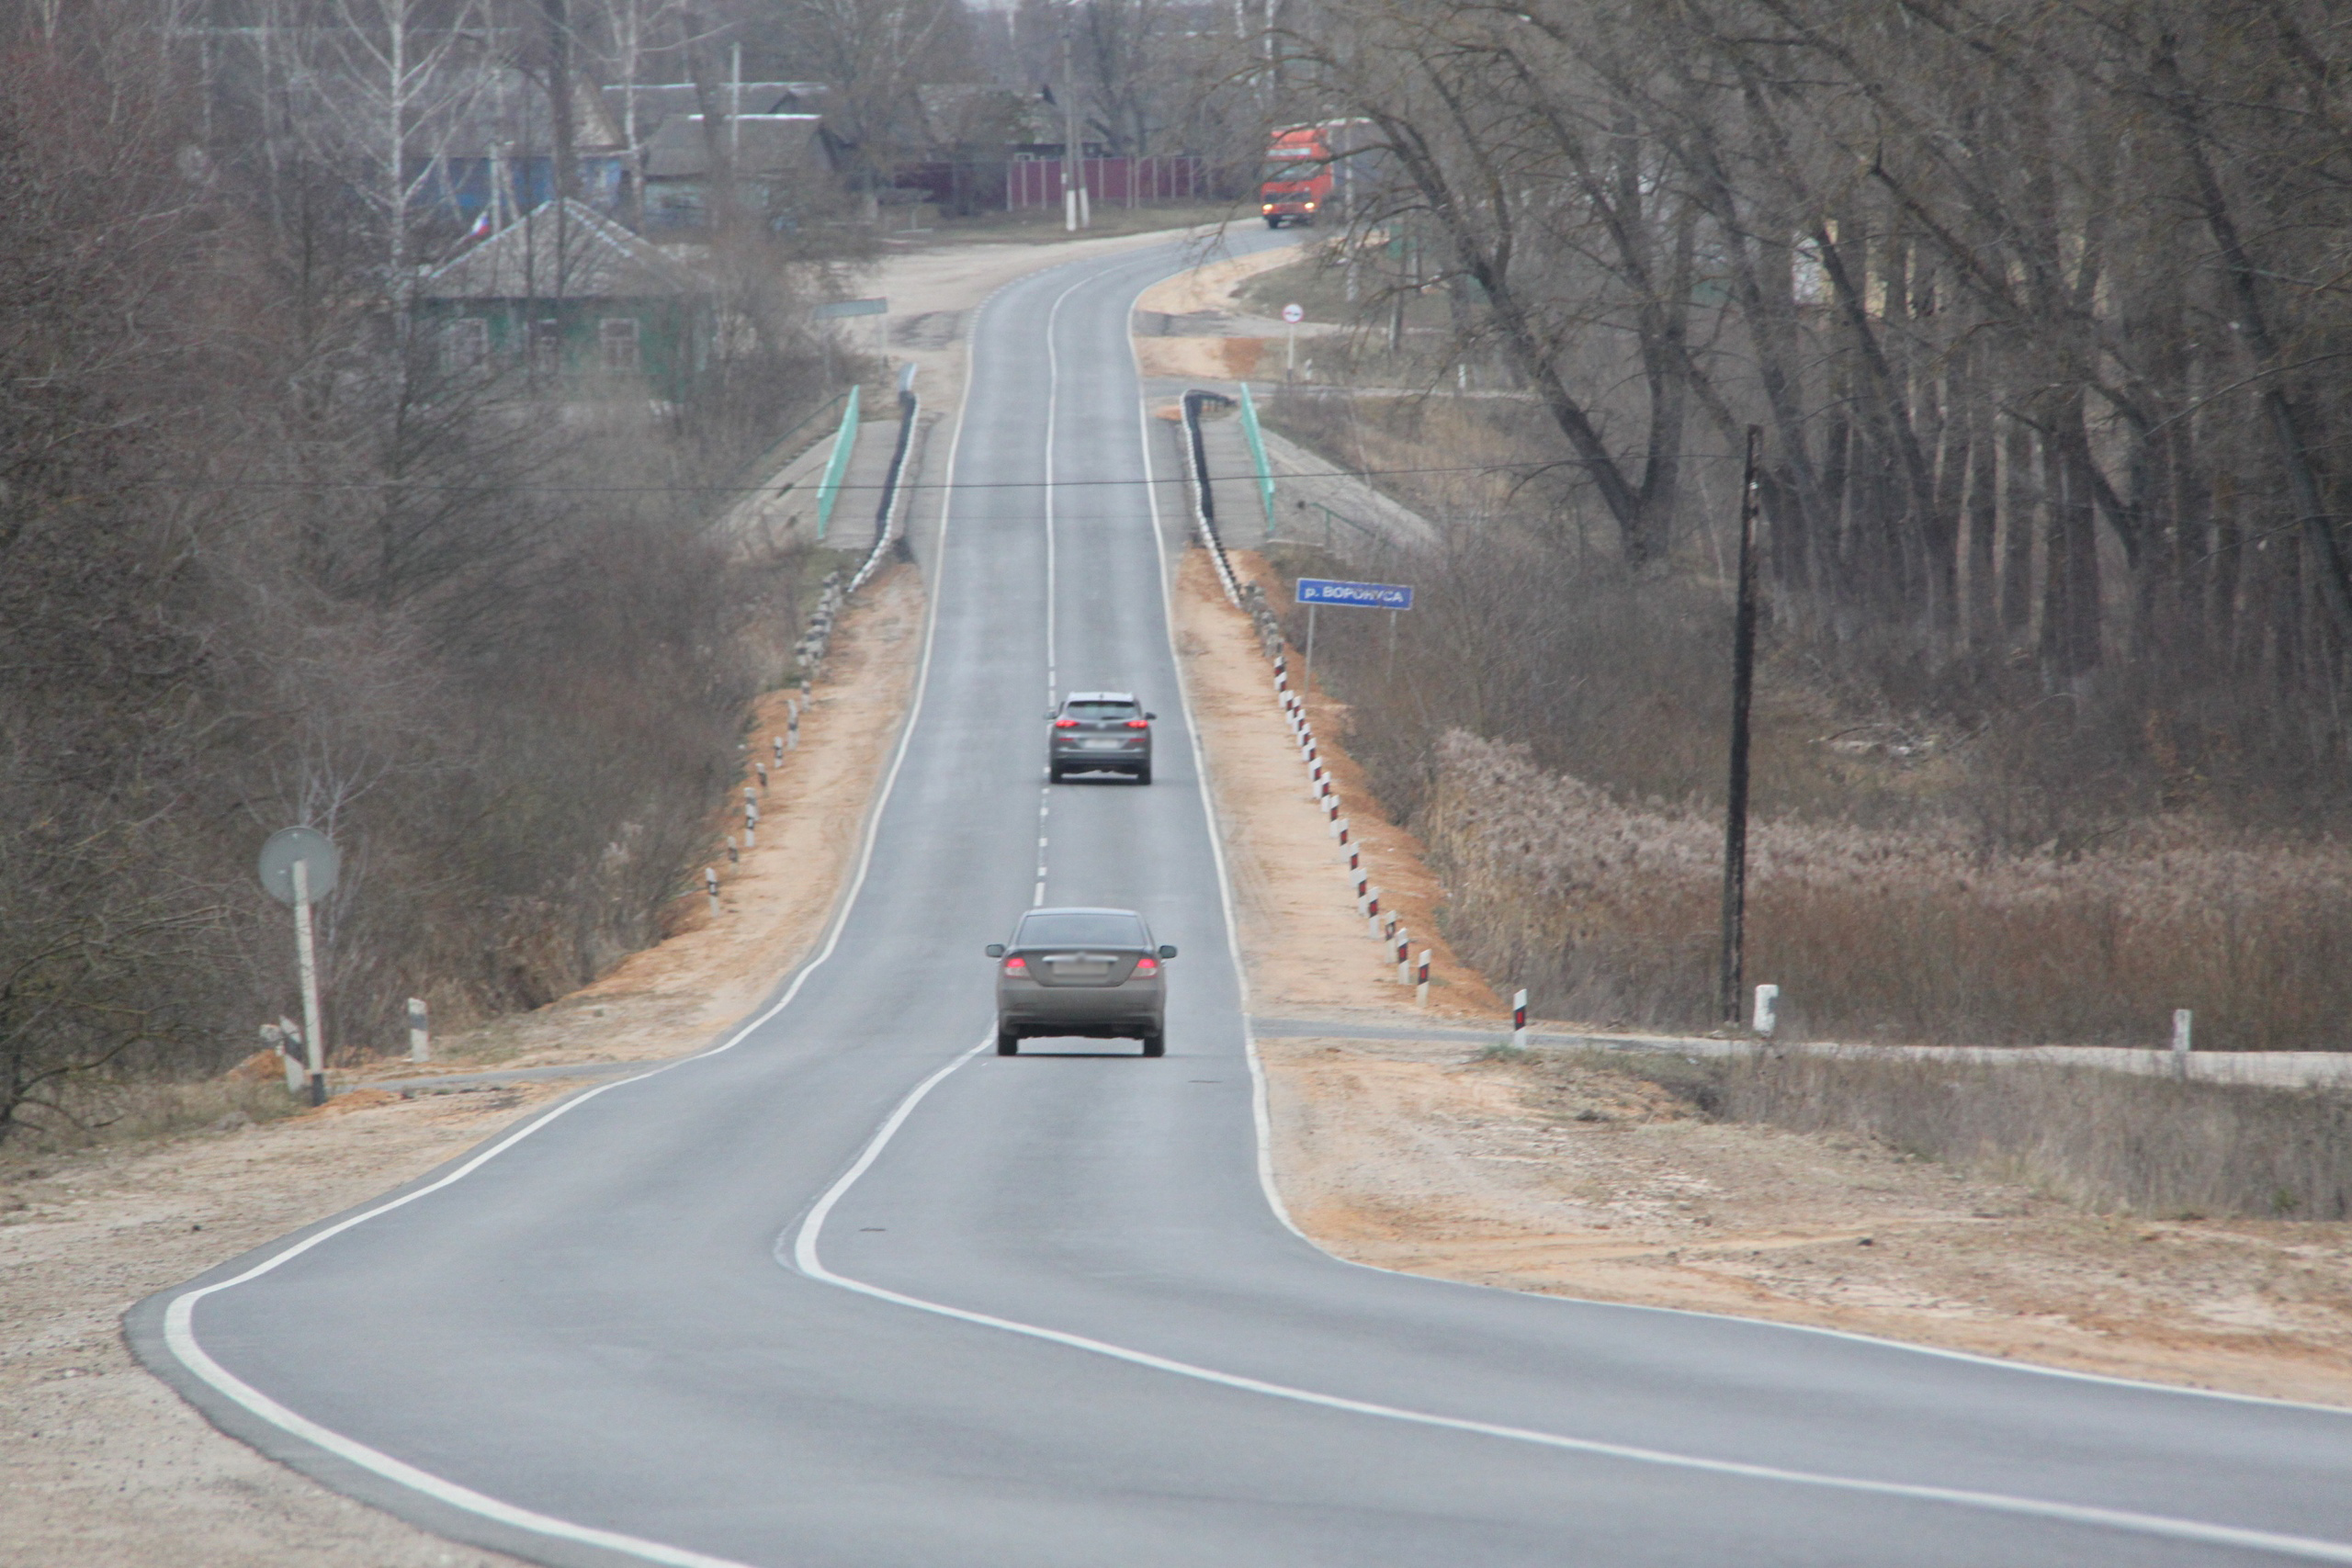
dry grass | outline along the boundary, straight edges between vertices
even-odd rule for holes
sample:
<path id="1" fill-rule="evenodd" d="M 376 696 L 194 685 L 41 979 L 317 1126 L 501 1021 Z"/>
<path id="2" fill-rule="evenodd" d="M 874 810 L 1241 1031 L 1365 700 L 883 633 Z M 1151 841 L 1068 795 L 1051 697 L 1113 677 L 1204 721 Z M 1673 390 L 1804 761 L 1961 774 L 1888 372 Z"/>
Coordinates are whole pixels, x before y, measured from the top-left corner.
<path id="1" fill-rule="evenodd" d="M 2074 855 L 1991 850 L 1956 826 L 1889 829 L 1767 818 L 1752 828 L 1747 976 L 1783 987 L 1783 1020 L 1795 1037 L 1983 1043 L 2162 1043 L 2175 1007 L 2195 1009 L 2200 1049 L 2340 1048 L 2352 1011 L 2352 852 L 2336 844 L 2233 847 L 2188 821 L 2156 819 L 2127 838 Z M 1675 1028 L 1710 1024 L 1719 912 L 1722 827 L 1713 812 L 1655 803 L 1636 807 L 1532 761 L 1526 750 L 1452 731 L 1440 745 L 1435 786 L 1418 822 L 1451 895 L 1447 936 L 1501 985 L 1526 984 L 1542 1010 L 1562 1016 Z"/>
<path id="2" fill-rule="evenodd" d="M 1650 1078 L 1717 1119 L 1866 1135 L 1903 1154 L 1972 1167 L 2094 1209 L 2176 1217 L 2227 1216 L 2329 1221 L 2352 1218 L 2352 1098 L 2339 1092 L 2171 1079 L 2074 1066 L 1762 1050 L 1695 1063 L 1673 1056 L 1583 1055 L 1550 1066 L 1555 1074 L 1606 1066 Z"/>
<path id="3" fill-rule="evenodd" d="M 277 1071 L 250 1072 L 241 1068 L 218 1077 L 196 1082 L 75 1079 L 62 1104 L 66 1115 L 45 1113 L 28 1118 L 6 1143 L 5 1159 L 20 1160 L 74 1150 L 134 1145 L 207 1130 L 226 1131 L 280 1119 L 307 1109 L 307 1104 L 288 1092 Z"/>

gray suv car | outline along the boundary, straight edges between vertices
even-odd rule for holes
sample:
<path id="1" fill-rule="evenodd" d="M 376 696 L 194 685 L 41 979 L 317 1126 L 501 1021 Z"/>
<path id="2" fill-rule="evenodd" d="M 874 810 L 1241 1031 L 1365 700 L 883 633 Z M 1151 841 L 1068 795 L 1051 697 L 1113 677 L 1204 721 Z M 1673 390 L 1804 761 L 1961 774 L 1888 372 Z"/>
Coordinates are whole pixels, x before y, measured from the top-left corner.
<path id="1" fill-rule="evenodd" d="M 1107 771 L 1126 773 L 1147 785 L 1152 776 L 1152 734 L 1149 724 L 1157 716 L 1143 710 L 1135 694 L 1116 692 L 1069 693 L 1057 710 L 1046 716 L 1050 720 L 1048 766 L 1050 779 L 1058 784 L 1069 773 Z"/>
<path id="2" fill-rule="evenodd" d="M 1134 911 L 1104 908 L 1043 908 L 1023 914 L 1010 943 L 989 943 L 985 952 L 998 961 L 998 1055 L 1015 1055 L 1024 1036 L 1082 1036 L 1139 1039 L 1145 1057 L 1163 1055 L 1165 992 L 1162 961 L 1177 956 L 1174 945 L 1155 945 L 1143 919 Z"/>

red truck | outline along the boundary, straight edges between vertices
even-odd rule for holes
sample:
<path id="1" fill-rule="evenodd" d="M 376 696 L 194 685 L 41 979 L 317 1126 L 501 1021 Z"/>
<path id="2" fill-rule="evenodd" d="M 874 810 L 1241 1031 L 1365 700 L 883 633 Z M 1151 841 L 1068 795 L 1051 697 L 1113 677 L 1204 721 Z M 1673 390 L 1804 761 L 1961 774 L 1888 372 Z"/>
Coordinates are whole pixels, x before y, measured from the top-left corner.
<path id="1" fill-rule="evenodd" d="M 1371 150 L 1373 125 L 1364 119 L 1341 119 L 1279 129 L 1271 136 L 1261 186 L 1261 212 L 1270 229 L 1290 224 L 1311 225 L 1329 212 L 1346 217 L 1354 188 L 1369 173 L 1365 156 Z"/>
<path id="2" fill-rule="evenodd" d="M 1261 187 L 1261 213 L 1270 229 L 1278 229 L 1287 223 L 1311 225 L 1330 202 L 1334 189 L 1333 152 L 1323 125 L 1310 125 L 1279 129 L 1271 136 Z"/>

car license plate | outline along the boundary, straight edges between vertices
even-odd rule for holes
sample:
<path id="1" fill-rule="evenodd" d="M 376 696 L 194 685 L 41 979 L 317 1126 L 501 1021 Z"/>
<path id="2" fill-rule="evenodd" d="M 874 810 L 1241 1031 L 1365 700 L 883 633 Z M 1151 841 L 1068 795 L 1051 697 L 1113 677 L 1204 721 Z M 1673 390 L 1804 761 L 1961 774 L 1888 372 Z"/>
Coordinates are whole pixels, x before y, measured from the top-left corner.
<path id="1" fill-rule="evenodd" d="M 1084 749 L 1102 750 L 1120 749 L 1125 742 L 1117 739 L 1093 739 L 1083 741 Z"/>
<path id="2" fill-rule="evenodd" d="M 1106 977 L 1110 972 L 1110 963 L 1101 960 L 1064 960 L 1051 962 L 1057 977 L 1075 979 L 1091 979 Z"/>

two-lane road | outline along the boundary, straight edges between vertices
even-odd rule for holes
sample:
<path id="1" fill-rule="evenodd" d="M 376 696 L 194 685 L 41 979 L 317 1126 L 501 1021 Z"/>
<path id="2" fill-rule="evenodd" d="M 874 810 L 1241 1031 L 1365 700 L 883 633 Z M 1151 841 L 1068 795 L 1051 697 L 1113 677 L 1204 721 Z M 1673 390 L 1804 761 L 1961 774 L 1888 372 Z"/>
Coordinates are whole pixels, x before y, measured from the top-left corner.
<path id="1" fill-rule="evenodd" d="M 1336 1263 L 1293 1233 L 1269 1192 L 1235 940 L 1163 608 L 1184 502 L 1165 473 L 1156 500 L 1126 321 L 1134 295 L 1182 263 L 1171 246 L 1048 269 L 1001 289 L 978 316 L 922 685 L 854 890 L 826 945 L 767 1010 L 712 1052 L 582 1094 L 409 1190 L 143 1303 L 130 1321 L 140 1354 L 224 1427 L 334 1485 L 447 1535 L 552 1563 L 655 1562 L 902 1568 L 1365 1564 L 2160 1564 L 2352 1560 L 2352 1416 L 2052 1374 L 1807 1330 L 1468 1288 Z M 979 1052 L 992 1027 L 987 942 L 1035 901 L 1131 905 L 1174 943 L 1168 1057 L 1148 1063 L 1124 1044 L 1041 1041 L 1015 1060 Z M 1042 716 L 1053 694 L 1133 689 L 1159 713 L 1156 784 L 1044 784 Z"/>

